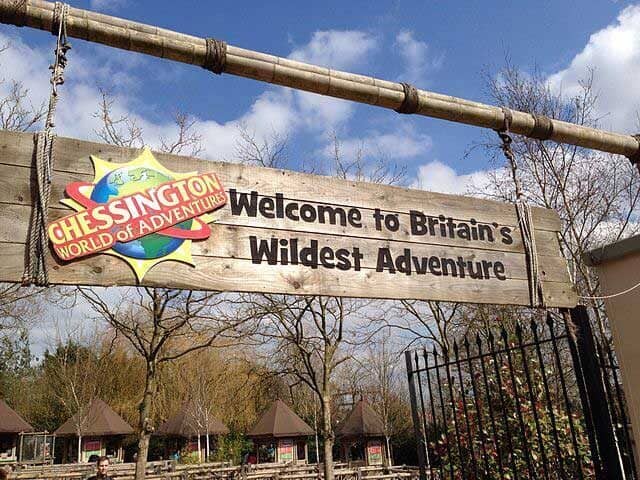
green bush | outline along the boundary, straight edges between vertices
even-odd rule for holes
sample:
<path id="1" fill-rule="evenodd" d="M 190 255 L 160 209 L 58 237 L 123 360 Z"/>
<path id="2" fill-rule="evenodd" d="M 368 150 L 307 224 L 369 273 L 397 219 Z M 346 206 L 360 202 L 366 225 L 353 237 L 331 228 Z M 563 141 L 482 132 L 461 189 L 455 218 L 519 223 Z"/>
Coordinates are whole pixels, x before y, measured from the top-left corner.
<path id="1" fill-rule="evenodd" d="M 252 442 L 244 437 L 244 435 L 237 433 L 231 433 L 229 434 L 220 436 L 217 443 L 217 447 L 211 459 L 213 461 L 230 461 L 234 464 L 240 464 L 244 455 L 252 450 Z"/>

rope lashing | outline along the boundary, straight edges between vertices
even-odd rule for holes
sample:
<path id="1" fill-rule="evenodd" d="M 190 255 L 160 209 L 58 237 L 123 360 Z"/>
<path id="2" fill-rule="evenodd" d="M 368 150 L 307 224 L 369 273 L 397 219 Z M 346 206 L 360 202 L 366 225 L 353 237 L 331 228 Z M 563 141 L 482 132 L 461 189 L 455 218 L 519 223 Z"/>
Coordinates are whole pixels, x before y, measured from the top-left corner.
<path id="1" fill-rule="evenodd" d="M 28 0 L 15 0 L 13 5 L 11 5 L 4 16 L 0 14 L 0 21 L 5 22 L 5 20 L 16 26 L 21 27 L 26 26 L 27 14 Z"/>
<path id="2" fill-rule="evenodd" d="M 403 87 L 404 93 L 404 99 L 401 105 L 395 111 L 402 114 L 413 114 L 418 111 L 420 106 L 418 90 L 412 85 L 408 83 L 400 83 Z"/>
<path id="3" fill-rule="evenodd" d="M 635 138 L 638 143 L 638 149 L 634 154 L 627 157 L 630 161 L 630 162 L 636 166 L 639 172 L 640 172 L 640 134 L 636 134 L 631 137 Z"/>
<path id="4" fill-rule="evenodd" d="M 529 283 L 530 306 L 534 307 L 544 307 L 544 295 L 542 283 L 539 274 L 539 266 L 537 250 L 533 225 L 531 206 L 527 203 L 517 171 L 518 167 L 511 145 L 513 141 L 509 133 L 510 128 L 513 116 L 510 109 L 503 107 L 502 110 L 504 119 L 502 128 L 496 131 L 502 142 L 501 148 L 505 157 L 509 162 L 514 183 L 516 196 L 515 205 L 525 253 L 525 258 Z"/>
<path id="5" fill-rule="evenodd" d="M 35 134 L 35 148 L 36 191 L 32 198 L 33 204 L 27 240 L 27 255 L 23 277 L 23 285 L 48 286 L 49 282 L 46 261 L 48 246 L 47 229 L 54 157 L 55 135 L 53 131 L 55 125 L 54 120 L 58 99 L 58 86 L 64 84 L 64 71 L 67 64 L 67 52 L 71 47 L 67 39 L 66 22 L 69 6 L 60 2 L 55 2 L 51 31 L 57 38 L 54 63 L 50 66 L 51 72 L 51 88 L 47 116 L 45 122 L 44 130 Z"/>
<path id="6" fill-rule="evenodd" d="M 554 130 L 553 122 L 547 117 L 542 115 L 532 114 L 535 123 L 533 128 L 529 134 L 530 137 L 535 139 L 542 140 L 547 140 L 551 138 L 553 134 Z"/>
<path id="7" fill-rule="evenodd" d="M 214 73 L 219 75 L 223 73 L 226 65 L 227 43 L 223 41 L 212 38 L 206 38 L 206 53 L 205 60 L 202 67 L 213 72 Z"/>

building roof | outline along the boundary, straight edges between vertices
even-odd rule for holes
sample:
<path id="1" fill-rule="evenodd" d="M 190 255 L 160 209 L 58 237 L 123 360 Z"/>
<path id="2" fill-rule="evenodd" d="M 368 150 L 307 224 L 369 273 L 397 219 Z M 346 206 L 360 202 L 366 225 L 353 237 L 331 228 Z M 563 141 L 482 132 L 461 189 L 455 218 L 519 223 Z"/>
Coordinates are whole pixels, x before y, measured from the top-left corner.
<path id="1" fill-rule="evenodd" d="M 252 437 L 278 437 L 282 438 L 301 437 L 305 437 L 314 434 L 314 431 L 294 412 L 282 400 L 276 400 L 266 412 L 262 416 L 253 428 L 248 432 L 247 436 Z"/>
<path id="2" fill-rule="evenodd" d="M 134 434 L 133 428 L 128 424 L 103 401 L 99 399 L 95 399 L 87 406 L 85 418 L 80 427 L 81 436 L 96 436 L 123 435 Z M 77 435 L 78 412 L 76 413 L 54 432 L 59 436 L 73 436 Z"/>
<path id="3" fill-rule="evenodd" d="M 640 252 L 640 235 L 636 235 L 592 250 L 583 254 L 583 261 L 590 266 L 597 266 L 603 263 L 621 258 L 629 254 Z"/>
<path id="4" fill-rule="evenodd" d="M 198 422 L 198 415 L 195 410 L 186 405 L 172 417 L 162 424 L 155 432 L 156 435 L 175 436 L 189 438 L 195 436 L 209 434 L 217 435 L 229 433 L 229 429 L 219 420 L 210 416 L 207 423 L 204 419 Z M 199 416 L 204 418 L 204 415 Z"/>
<path id="5" fill-rule="evenodd" d="M 336 434 L 343 437 L 377 437 L 384 436 L 384 424 L 380 416 L 362 399 L 356 404 L 351 412 L 338 428 Z"/>
<path id="6" fill-rule="evenodd" d="M 28 423 L 16 412 L 11 408 L 0 398 L 0 433 L 9 433 L 32 432 L 34 431 L 33 427 Z"/>

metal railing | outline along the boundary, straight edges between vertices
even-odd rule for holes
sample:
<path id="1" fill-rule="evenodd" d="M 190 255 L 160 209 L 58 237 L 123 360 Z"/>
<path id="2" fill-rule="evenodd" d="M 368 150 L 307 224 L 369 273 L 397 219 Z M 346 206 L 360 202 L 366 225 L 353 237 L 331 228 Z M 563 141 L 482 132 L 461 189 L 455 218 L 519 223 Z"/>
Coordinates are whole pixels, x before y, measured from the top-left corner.
<path id="1" fill-rule="evenodd" d="M 615 372 L 607 376 L 601 371 L 595 372 L 590 360 L 606 357 L 596 355 L 595 342 L 590 349 L 586 336 L 594 338 L 586 320 L 573 312 L 565 315 L 547 315 L 546 321 L 517 322 L 509 329 L 486 330 L 450 343 L 449 347 L 435 346 L 405 353 L 416 432 L 423 478 L 452 479 L 487 479 L 491 478 L 542 479 L 635 478 L 631 448 L 622 403 L 613 408 L 613 401 L 622 401 L 622 391 Z"/>

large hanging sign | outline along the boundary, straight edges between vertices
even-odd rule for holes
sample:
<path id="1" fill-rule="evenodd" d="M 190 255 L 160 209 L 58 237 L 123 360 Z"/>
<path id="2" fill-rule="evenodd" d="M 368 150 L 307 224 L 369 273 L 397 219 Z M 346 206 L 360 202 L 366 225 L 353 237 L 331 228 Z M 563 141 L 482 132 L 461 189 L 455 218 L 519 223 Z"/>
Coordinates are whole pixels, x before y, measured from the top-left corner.
<path id="1" fill-rule="evenodd" d="M 491 201 L 338 179 L 328 177 L 160 154 L 64 138 L 57 139 L 48 230 L 51 247 L 49 276 L 52 283 L 95 285 L 140 285 L 213 290 L 399 299 L 420 299 L 483 303 L 528 305 L 529 293 L 526 260 L 514 205 Z M 0 131 L 0 261 L 0 281 L 21 281 L 31 205 L 33 135 Z M 533 208 L 533 221 L 545 305 L 571 308 L 577 301 L 557 239 L 561 223 L 555 211 Z"/>

